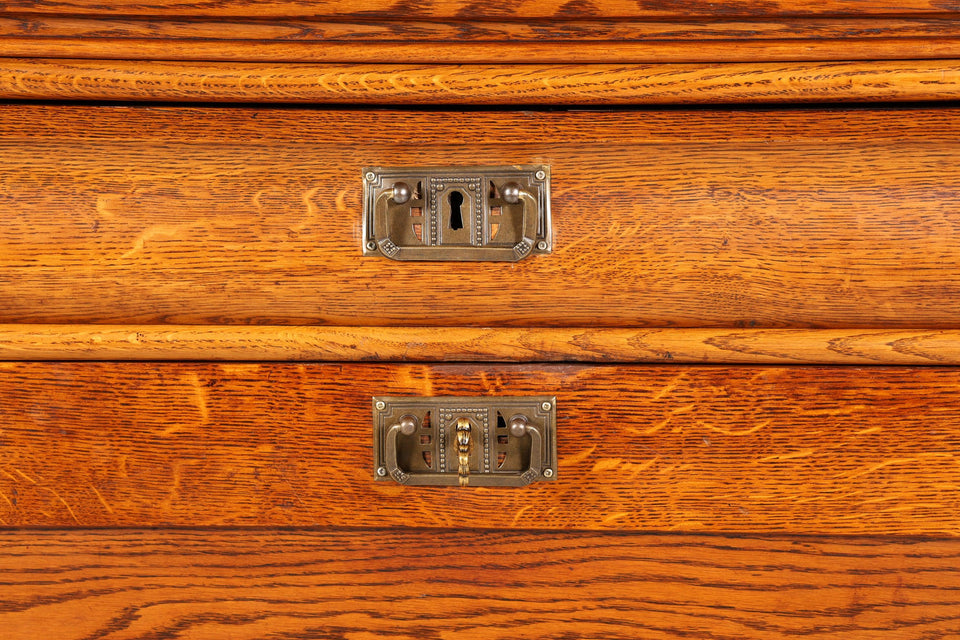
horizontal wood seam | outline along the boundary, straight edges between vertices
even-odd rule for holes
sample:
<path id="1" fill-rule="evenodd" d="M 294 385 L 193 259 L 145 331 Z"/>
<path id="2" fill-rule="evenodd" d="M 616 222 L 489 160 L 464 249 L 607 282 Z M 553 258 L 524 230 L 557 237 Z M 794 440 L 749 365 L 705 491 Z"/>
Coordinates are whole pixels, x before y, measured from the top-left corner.
<path id="1" fill-rule="evenodd" d="M 443 526 L 444 534 L 479 534 L 486 535 L 507 534 L 605 537 L 616 539 L 635 539 L 671 537 L 681 539 L 735 539 L 739 541 L 814 541 L 828 538 L 840 543 L 854 541 L 901 544 L 947 541 L 960 542 L 960 534 L 954 535 L 945 532 L 915 533 L 872 533 L 842 532 L 830 533 L 801 531 L 795 532 L 722 530 L 630 529 L 606 529 L 567 527 L 518 527 Z M 407 525 L 401 527 L 332 525 L 213 525 L 190 525 L 173 523 L 153 526 L 137 525 L 87 525 L 76 527 L 57 525 L 34 525 L 0 526 L 0 535 L 24 533 L 78 535 L 116 532 L 123 535 L 161 532 L 206 534 L 225 533 L 248 534 L 340 534 L 365 533 L 370 535 L 403 533 L 412 535 L 421 534 L 427 536 L 436 535 L 438 527 Z"/>

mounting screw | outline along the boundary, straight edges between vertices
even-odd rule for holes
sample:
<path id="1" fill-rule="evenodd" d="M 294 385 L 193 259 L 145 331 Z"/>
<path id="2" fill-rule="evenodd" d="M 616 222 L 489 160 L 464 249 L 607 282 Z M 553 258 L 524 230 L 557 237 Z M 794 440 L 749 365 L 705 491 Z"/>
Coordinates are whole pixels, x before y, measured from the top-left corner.
<path id="1" fill-rule="evenodd" d="M 542 475 L 547 478 L 549 478 L 553 477 L 554 473 L 553 469 L 548 468 L 543 470 Z"/>
<path id="2" fill-rule="evenodd" d="M 377 401 L 375 407 L 376 405 L 376 409 L 381 411 L 385 409 L 387 407 L 386 406 L 385 402 L 381 401 Z"/>
<path id="3" fill-rule="evenodd" d="M 366 246 L 367 250 L 371 251 L 375 251 L 377 249 L 377 245 L 375 241 L 371 240 L 366 243 Z"/>
<path id="4" fill-rule="evenodd" d="M 546 173 L 542 170 L 538 170 L 535 175 L 538 180 L 544 180 L 546 176 Z"/>
<path id="5" fill-rule="evenodd" d="M 542 240 L 538 241 L 537 246 L 538 250 L 544 251 L 548 248 L 548 244 L 545 240 Z"/>
<path id="6" fill-rule="evenodd" d="M 387 473 L 387 469 L 385 466 L 381 466 L 377 468 L 376 472 L 378 476 L 382 477 L 386 477 L 388 472 Z"/>
<path id="7" fill-rule="evenodd" d="M 365 179 L 368 181 L 373 181 L 376 177 L 375 173 L 371 171 L 365 173 Z"/>
<path id="8" fill-rule="evenodd" d="M 549 402 L 543 402 L 541 405 L 541 409 L 544 411 L 550 411 L 552 408 L 552 404 Z"/>

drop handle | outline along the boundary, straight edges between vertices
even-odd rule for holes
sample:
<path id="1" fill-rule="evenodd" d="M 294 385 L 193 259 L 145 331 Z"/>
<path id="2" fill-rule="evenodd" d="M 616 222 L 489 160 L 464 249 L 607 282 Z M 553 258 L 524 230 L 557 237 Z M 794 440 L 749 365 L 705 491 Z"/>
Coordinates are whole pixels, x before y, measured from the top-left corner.
<path id="1" fill-rule="evenodd" d="M 508 425 L 509 431 L 512 436 L 519 437 L 526 435 L 530 436 L 531 440 L 531 450 L 529 466 L 525 474 L 533 478 L 541 476 L 541 466 L 543 443 L 543 437 L 539 429 L 529 423 L 529 419 L 523 414 L 513 416 Z M 553 476 L 551 472 L 547 477 Z"/>
<path id="2" fill-rule="evenodd" d="M 404 415 L 398 422 L 389 426 L 385 435 L 385 450 L 387 466 L 378 469 L 378 475 L 384 477 L 389 475 L 399 482 L 406 483 L 406 474 L 400 468 L 398 462 L 397 441 L 400 434 L 407 435 L 411 435 L 415 432 L 418 425 L 418 421 L 414 416 L 408 415 Z"/>

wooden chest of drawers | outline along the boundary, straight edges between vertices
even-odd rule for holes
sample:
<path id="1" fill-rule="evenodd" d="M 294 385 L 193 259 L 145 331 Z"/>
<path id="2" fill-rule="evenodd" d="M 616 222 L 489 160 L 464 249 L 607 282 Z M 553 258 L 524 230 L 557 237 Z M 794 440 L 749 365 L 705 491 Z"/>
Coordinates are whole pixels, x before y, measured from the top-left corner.
<path id="1" fill-rule="evenodd" d="M 960 402 L 960 108 L 960 5 L 949 2 L 641 2 L 373 3 L 365 2 L 114 2 L 21 0 L 0 10 L 0 638 L 111 638 L 960 638 Z M 402 261 L 363 254 L 364 167 L 548 166 L 551 250 L 512 262 Z M 384 397 L 555 396 L 557 465 L 544 480 L 524 487 L 413 487 L 376 479 L 370 399 Z"/>

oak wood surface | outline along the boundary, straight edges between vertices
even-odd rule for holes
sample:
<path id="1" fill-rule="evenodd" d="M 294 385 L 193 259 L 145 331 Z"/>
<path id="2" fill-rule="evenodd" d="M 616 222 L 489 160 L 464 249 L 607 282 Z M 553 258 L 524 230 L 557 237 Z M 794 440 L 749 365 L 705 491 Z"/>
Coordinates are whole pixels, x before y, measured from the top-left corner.
<path id="1" fill-rule="evenodd" d="M 263 361 L 373 361 L 384 362 L 449 361 L 503 362 L 702 363 L 960 365 L 960 330 L 931 330 L 691 329 L 628 329 L 581 327 L 558 328 L 386 327 L 235 326 L 211 325 L 10 325 L 0 325 L 0 360 L 17 361 L 82 360 Z"/>
<path id="2" fill-rule="evenodd" d="M 0 58 L 0 99 L 328 104 L 465 105 L 640 105 L 778 103 L 943 101 L 960 99 L 960 60 L 886 60 L 863 62 L 770 62 L 694 64 L 335 64 Z"/>
<path id="3" fill-rule="evenodd" d="M 270 17 L 346 17 L 400 20 L 417 18 L 510 19 L 540 18 L 556 20 L 597 17 L 612 18 L 648 17 L 667 18 L 717 17 L 724 18 L 747 16 L 768 17 L 801 15 L 858 16 L 948 15 L 960 13 L 960 4 L 955 0 L 686 0 L 679 2 L 620 0 L 594 0 L 587 2 L 564 0 L 504 0 L 497 2 L 477 2 L 473 0 L 429 0 L 384 2 L 379 0 L 197 0 L 186 2 L 182 0 L 112 0 L 108 3 L 98 0 L 6 0 L 0 7 L 0 12 L 79 15 L 201 16 Z"/>
<path id="4" fill-rule="evenodd" d="M 0 321 L 9 323 L 429 325 L 956 329 L 960 310 L 960 120 L 956 108 L 827 110 L 435 112 L 238 108 L 190 108 L 0 105 Z M 360 256 L 361 176 L 363 166 L 413 166 L 548 163 L 552 169 L 553 254 L 513 263 L 402 263 Z"/>
<path id="5" fill-rule="evenodd" d="M 530 21 L 419 21 L 405 20 L 361 21 L 269 20 L 95 17 L 32 15 L 0 15 L 0 56 L 77 58 L 357 63 L 433 63 L 439 60 L 487 64 L 520 63 L 592 63 L 745 62 L 819 60 L 942 59 L 960 57 L 960 22 L 955 18 L 849 18 L 795 17 L 779 20 L 705 20 L 685 21 L 589 20 L 534 22 Z"/>
<path id="6" fill-rule="evenodd" d="M 52 531 L 0 532 L 0 623 L 5 640 L 35 640 L 39 631 L 62 640 L 158 638 L 257 639 L 383 638 L 421 640 L 425 638 L 538 639 L 589 638 L 620 639 L 774 639 L 804 637 L 832 639 L 955 638 L 960 632 L 960 540 L 845 539 L 488 531 L 374 531 Z"/>
<path id="7" fill-rule="evenodd" d="M 713 531 L 894 535 L 960 535 L 960 368 L 881 368 L 511 365 L 76 363 L 0 363 L 0 525 L 17 527 L 204 526 L 380 526 Z M 407 487 L 373 480 L 371 396 L 490 395 L 545 395 L 557 394 L 559 464 L 556 481 L 519 489 Z"/>

